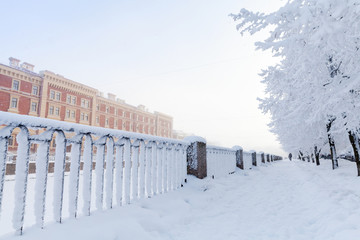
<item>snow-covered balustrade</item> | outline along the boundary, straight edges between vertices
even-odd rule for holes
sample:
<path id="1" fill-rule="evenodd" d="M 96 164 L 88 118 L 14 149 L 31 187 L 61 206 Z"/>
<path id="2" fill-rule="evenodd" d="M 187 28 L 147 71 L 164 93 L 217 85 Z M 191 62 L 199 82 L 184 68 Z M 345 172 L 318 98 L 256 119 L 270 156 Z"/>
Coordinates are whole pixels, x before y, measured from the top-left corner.
<path id="1" fill-rule="evenodd" d="M 75 218 L 79 215 L 90 215 L 91 211 L 96 210 L 110 209 L 140 199 L 167 192 L 178 188 L 184 184 L 187 172 L 186 153 L 189 142 L 104 128 L 83 125 L 4 112 L 0 112 L 0 215 L 3 195 L 8 146 L 8 141 L 13 133 L 17 132 L 17 143 L 15 185 L 13 191 L 15 195 L 12 224 L 17 234 L 22 234 L 23 230 L 27 192 L 27 183 L 29 172 L 30 146 L 36 145 L 36 153 L 35 197 L 34 204 L 36 223 L 39 227 L 43 227 L 45 211 L 49 211 L 46 207 L 48 176 L 53 177 L 53 198 L 53 216 L 55 221 L 63 222 L 63 208 L 64 196 L 68 198 L 68 212 L 70 217 Z M 48 175 L 50 145 L 53 140 L 56 144 L 55 149 L 54 175 Z M 70 151 L 70 161 L 69 186 L 64 187 L 65 169 L 67 158 L 66 151 Z M 79 209 L 79 199 L 82 199 L 82 209 Z M 82 171 L 80 175 L 80 167 L 82 163 Z"/>
<path id="2" fill-rule="evenodd" d="M 254 157 L 254 152 L 252 151 L 246 152 L 248 151 L 244 151 L 243 153 L 244 169 L 250 169 L 254 166 L 253 155 Z"/>
<path id="3" fill-rule="evenodd" d="M 258 167 L 262 162 L 261 159 L 262 159 L 261 154 L 262 156 L 262 152 L 256 152 L 256 162 Z"/>
<path id="4" fill-rule="evenodd" d="M 207 168 L 207 173 L 208 177 L 216 178 L 220 177 L 225 176 L 231 173 L 234 173 L 236 168 L 236 151 L 235 149 L 219 147 L 215 146 L 208 145 L 206 146 Z"/>

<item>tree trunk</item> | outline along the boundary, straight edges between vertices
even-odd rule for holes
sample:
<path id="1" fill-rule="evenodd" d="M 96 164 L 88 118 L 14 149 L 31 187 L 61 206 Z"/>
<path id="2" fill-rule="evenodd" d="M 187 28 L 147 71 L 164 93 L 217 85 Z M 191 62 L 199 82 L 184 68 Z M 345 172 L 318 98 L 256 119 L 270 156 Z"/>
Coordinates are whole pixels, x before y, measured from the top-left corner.
<path id="1" fill-rule="evenodd" d="M 360 176 L 360 152 L 359 139 L 357 135 L 358 134 L 352 131 L 350 131 L 348 132 L 349 136 L 349 139 L 353 149 L 354 153 L 355 160 L 357 168 L 358 176 Z"/>
<path id="2" fill-rule="evenodd" d="M 314 151 L 316 163 L 317 166 L 321 165 L 320 164 L 320 159 L 319 161 L 320 156 L 320 152 L 321 150 L 318 151 L 317 146 L 314 147 Z"/>
<path id="3" fill-rule="evenodd" d="M 305 160 L 303 156 L 303 154 L 300 150 L 299 152 L 300 158 L 302 161 L 306 161 Z"/>
<path id="4" fill-rule="evenodd" d="M 334 140 L 331 134 L 330 135 L 330 131 L 332 123 L 335 119 L 331 119 L 327 125 L 328 138 L 330 149 L 331 158 L 332 162 L 332 169 L 334 169 L 338 168 L 338 163 L 336 151 L 335 144 Z"/>

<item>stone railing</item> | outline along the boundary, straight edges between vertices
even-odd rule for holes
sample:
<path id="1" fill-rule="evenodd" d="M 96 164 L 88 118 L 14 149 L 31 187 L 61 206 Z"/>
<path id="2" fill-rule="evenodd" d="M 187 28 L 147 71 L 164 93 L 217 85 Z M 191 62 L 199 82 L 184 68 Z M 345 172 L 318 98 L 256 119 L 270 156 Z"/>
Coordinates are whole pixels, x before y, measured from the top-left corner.
<path id="1" fill-rule="evenodd" d="M 229 148 L 207 145 L 206 140 L 200 137 L 190 137 L 184 139 L 190 143 L 187 151 L 188 163 L 188 173 L 192 174 L 201 179 L 207 177 L 215 178 L 221 176 L 233 173 L 237 167 L 241 169 L 247 169 L 278 160 L 282 160 L 282 157 L 264 153 L 259 151 L 258 155 L 255 151 L 244 152 L 241 146 L 234 146 L 233 148 Z"/>
<path id="2" fill-rule="evenodd" d="M 141 134 L 64 122 L 4 112 L 0 112 L 0 215 L 2 211 L 2 203 L 12 201 L 13 215 L 12 219 L 6 214 L 4 221 L 10 221 L 17 234 L 22 234 L 24 226 L 25 205 L 29 205 L 28 198 L 28 186 L 29 174 L 34 173 L 32 179 L 34 200 L 32 204 L 35 218 L 35 224 L 42 228 L 44 225 L 45 213 L 52 212 L 51 217 L 57 222 L 62 222 L 64 218 L 64 205 L 68 206 L 67 213 L 70 218 L 75 218 L 81 215 L 89 216 L 92 211 L 108 209 L 130 203 L 141 198 L 146 198 L 171 191 L 183 186 L 187 179 L 187 174 L 191 174 L 201 179 L 207 177 L 218 178 L 235 172 L 236 167 L 244 170 L 263 163 L 281 159 L 281 157 L 268 154 L 252 152 L 244 152 L 241 147 L 226 148 L 206 145 L 206 140 L 200 137 L 188 137 L 182 141 Z M 8 163 L 8 142 L 15 133 L 17 145 L 14 163 Z M 15 175 L 10 178 L 16 183 L 8 185 L 13 189 L 6 189 L 5 178 L 6 170 L 12 168 Z M 52 199 L 52 205 L 46 204 L 46 199 Z M 30 162 L 30 158 L 35 156 L 35 161 Z M 64 173 L 69 170 L 69 174 Z"/>
<path id="3" fill-rule="evenodd" d="M 236 168 L 236 154 L 237 150 L 235 149 L 219 147 L 215 146 L 207 145 L 206 149 L 207 159 L 207 175 L 210 177 L 215 178 L 222 177 L 235 172 Z"/>
<path id="4" fill-rule="evenodd" d="M 75 218 L 81 211 L 81 215 L 90 215 L 94 205 L 96 210 L 111 209 L 115 204 L 118 206 L 129 203 L 137 199 L 167 192 L 178 188 L 184 184 L 186 176 L 186 150 L 188 146 L 188 142 L 116 130 L 88 126 L 3 112 L 0 112 L 0 211 L 3 201 L 8 196 L 3 196 L 6 164 L 8 147 L 8 142 L 12 134 L 16 133 L 17 146 L 15 174 L 15 187 L 11 191 L 15 193 L 14 201 L 12 225 L 17 234 L 22 234 L 24 223 L 25 208 L 27 197 L 27 188 L 29 169 L 30 147 L 36 146 L 35 194 L 34 209 L 36 225 L 43 227 L 44 223 L 45 207 L 48 196 L 47 189 L 49 165 L 52 169 L 53 193 L 53 219 L 60 223 L 63 219 L 63 206 L 64 198 L 68 197 L 69 216 Z M 49 164 L 49 150 L 52 140 L 56 144 L 54 165 Z M 70 166 L 68 185 L 65 189 L 64 183 L 65 171 Z M 66 150 L 70 151 L 70 162 L 66 162 Z M 78 209 L 80 195 L 83 202 L 82 209 Z M 78 191 L 81 180 L 82 191 Z M 82 174 L 80 174 L 80 166 L 82 166 Z M 94 165 L 96 170 L 92 171 Z M 94 200 L 96 204 L 91 204 Z"/>

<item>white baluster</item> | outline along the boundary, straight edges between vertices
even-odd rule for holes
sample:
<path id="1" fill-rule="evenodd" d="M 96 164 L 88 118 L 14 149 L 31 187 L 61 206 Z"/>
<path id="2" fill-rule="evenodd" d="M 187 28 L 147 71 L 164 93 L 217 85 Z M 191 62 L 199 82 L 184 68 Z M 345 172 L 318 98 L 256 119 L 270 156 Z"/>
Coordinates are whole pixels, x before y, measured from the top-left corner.
<path id="1" fill-rule="evenodd" d="M 62 221 L 62 215 L 64 184 L 65 161 L 66 159 L 66 141 L 64 133 L 60 130 L 57 134 L 55 141 L 56 143 L 55 157 L 54 170 L 54 194 L 53 205 L 54 217 L 55 221 L 61 223 Z"/>
<path id="2" fill-rule="evenodd" d="M 35 211 L 36 225 L 43 228 L 44 222 L 45 206 L 46 194 L 47 178 L 48 174 L 49 158 L 49 153 L 50 141 L 44 141 L 39 144 L 37 151 L 36 162 L 36 171 L 35 194 L 34 209 Z"/>
<path id="3" fill-rule="evenodd" d="M 163 157 L 162 156 L 163 168 L 163 192 L 161 193 L 165 193 L 168 192 L 169 176 L 169 167 L 170 169 L 169 160 L 169 152 L 166 144 L 165 143 L 162 151 Z"/>
<path id="4" fill-rule="evenodd" d="M 128 204 L 130 203 L 130 193 L 131 167 L 131 144 L 129 139 L 127 139 L 125 140 L 124 151 L 124 161 L 125 165 L 124 176 L 124 193 L 125 203 Z"/>
<path id="5" fill-rule="evenodd" d="M 158 152 L 157 148 L 157 144 L 155 141 L 152 143 L 151 152 L 151 162 L 152 160 L 151 169 L 151 174 L 152 178 L 151 179 L 151 193 L 152 195 L 156 195 L 157 193 L 157 186 L 158 180 L 157 182 L 158 174 L 157 170 L 158 168 L 157 154 Z"/>
<path id="6" fill-rule="evenodd" d="M 107 145 L 106 162 L 106 171 L 105 175 L 106 179 L 106 205 L 107 209 L 111 209 L 112 208 L 113 190 L 113 181 L 114 161 L 114 143 L 113 138 L 110 137 L 107 142 L 106 147 Z"/>
<path id="7" fill-rule="evenodd" d="M 121 146 L 116 146 L 116 152 L 115 169 L 116 175 L 115 173 L 116 187 L 116 197 L 117 205 L 120 206 L 122 205 L 123 201 L 123 158 L 124 145 L 119 145 Z"/>
<path id="8" fill-rule="evenodd" d="M 159 195 L 160 194 L 162 193 L 163 185 L 163 160 L 162 162 L 163 156 L 163 151 L 162 151 L 164 147 L 163 148 L 163 143 L 161 143 L 158 145 L 157 152 L 157 176 L 158 174 L 157 181 L 157 187 L 156 191 Z"/>
<path id="9" fill-rule="evenodd" d="M 130 191 L 131 189 L 130 196 L 131 196 L 130 199 L 134 201 L 135 200 L 138 198 L 138 171 L 139 153 L 139 142 L 137 139 L 132 145 L 131 167 L 131 186 Z"/>
<path id="10" fill-rule="evenodd" d="M 72 217 L 76 218 L 77 216 L 78 194 L 79 190 L 79 177 L 80 169 L 81 147 L 81 143 L 77 142 L 73 142 L 71 148 L 71 163 L 70 167 L 69 186 L 69 213 L 70 217 Z"/>
<path id="11" fill-rule="evenodd" d="M 139 193 L 138 195 L 140 199 L 143 198 L 144 198 L 145 192 L 145 154 L 146 148 L 145 143 L 144 141 L 140 141 L 140 146 L 139 151 L 140 149 L 139 156 Z"/>
<path id="12" fill-rule="evenodd" d="M 2 200 L 4 183 L 6 167 L 7 148 L 8 146 L 8 137 L 2 137 L 1 135 L 0 140 L 0 215 L 1 217 L 1 213 L 2 207 L 1 209 L 2 204 Z"/>
<path id="13" fill-rule="evenodd" d="M 103 144 L 99 144 L 98 146 L 97 144 L 96 161 L 95 171 L 96 177 L 96 206 L 97 210 L 102 210 L 103 208 L 103 195 L 104 175 L 104 165 L 105 145 Z"/>
<path id="14" fill-rule="evenodd" d="M 16 169 L 15 187 L 14 191 L 15 195 L 14 202 L 13 223 L 13 227 L 16 231 L 16 234 L 21 235 L 22 233 L 24 220 L 26 199 L 27 187 L 28 174 L 29 166 L 29 147 L 30 149 L 29 134 L 27 128 L 21 126 L 21 131 L 17 136 L 18 148 L 17 150 Z"/>
<path id="15" fill-rule="evenodd" d="M 83 159 L 83 202 L 84 200 L 83 211 L 84 215 L 89 216 L 90 216 L 91 204 L 91 196 L 92 180 L 93 158 L 93 143 L 91 135 L 86 135 L 85 138 L 84 148 Z"/>

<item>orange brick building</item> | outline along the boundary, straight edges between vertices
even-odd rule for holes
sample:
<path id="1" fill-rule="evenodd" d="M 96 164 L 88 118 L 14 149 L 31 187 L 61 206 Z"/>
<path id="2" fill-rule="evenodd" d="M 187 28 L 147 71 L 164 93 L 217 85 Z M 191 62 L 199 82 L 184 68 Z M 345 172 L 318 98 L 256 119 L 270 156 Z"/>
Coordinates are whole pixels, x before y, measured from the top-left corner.
<path id="1" fill-rule="evenodd" d="M 128 104 L 123 100 L 117 98 L 115 94 L 109 93 L 106 97 L 96 89 L 68 79 L 58 74 L 48 71 L 34 72 L 34 65 L 25 62 L 20 64 L 20 60 L 13 58 L 9 58 L 10 62 L 9 66 L 0 63 L 0 111 L 4 111 L 47 118 L 76 123 L 142 133 L 165 137 L 172 137 L 173 125 L 173 120 L 171 116 L 157 112 L 152 113 L 146 110 L 145 106 L 141 105 L 136 107 Z"/>

